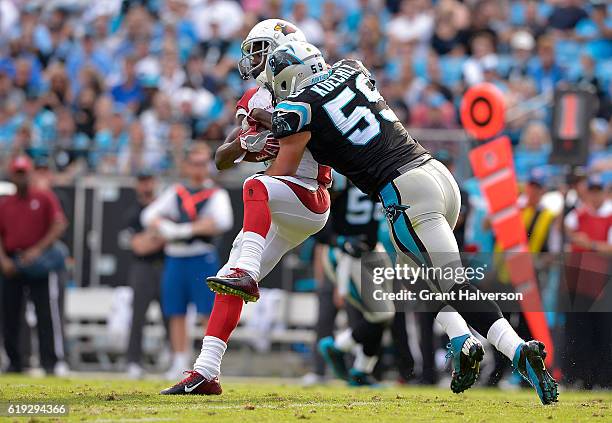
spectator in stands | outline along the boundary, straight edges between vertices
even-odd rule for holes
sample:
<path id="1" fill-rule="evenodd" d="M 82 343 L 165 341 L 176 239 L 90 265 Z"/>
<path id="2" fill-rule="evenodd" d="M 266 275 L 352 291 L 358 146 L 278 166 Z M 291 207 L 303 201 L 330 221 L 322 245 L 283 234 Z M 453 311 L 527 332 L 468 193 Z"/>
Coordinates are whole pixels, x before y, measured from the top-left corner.
<path id="1" fill-rule="evenodd" d="M 48 155 L 48 164 L 55 172 L 56 182 L 65 184 L 73 182 L 75 177 L 79 174 L 85 172 L 88 154 L 89 141 L 86 135 L 76 131 L 75 123 L 71 112 L 67 109 L 60 109 L 57 113 L 57 124 L 56 139 Z"/>
<path id="2" fill-rule="evenodd" d="M 136 179 L 135 191 L 137 204 L 126 213 L 126 230 L 130 235 L 130 246 L 133 254 L 131 259 L 128 279 L 128 283 L 134 293 L 132 304 L 133 310 L 130 335 L 127 354 L 127 373 L 132 378 L 139 378 L 144 374 L 141 366 L 142 360 L 142 342 L 144 326 L 147 320 L 146 315 L 150 305 L 154 301 L 160 302 L 160 285 L 164 259 L 163 248 L 165 241 L 155 230 L 143 228 L 140 220 L 141 212 L 155 200 L 157 180 L 152 174 L 141 172 Z"/>
<path id="3" fill-rule="evenodd" d="M 322 45 L 324 40 L 324 32 L 323 28 L 319 22 L 309 15 L 307 3 L 302 0 L 294 2 L 292 13 L 288 19 L 291 22 L 298 26 L 303 32 L 309 42 L 317 46 Z"/>
<path id="4" fill-rule="evenodd" d="M 117 157 L 122 148 L 128 144 L 128 137 L 125 118 L 126 110 L 119 104 L 113 105 L 112 100 L 108 97 L 104 99 L 100 99 L 97 105 L 97 113 L 96 124 L 97 130 L 93 142 L 93 150 L 90 155 L 90 161 L 97 171 L 103 173 L 111 173 L 116 172 L 117 166 Z"/>
<path id="5" fill-rule="evenodd" d="M 550 133 L 547 127 L 543 122 L 533 121 L 528 124 L 522 132 L 519 144 L 515 150 L 514 155 L 514 160 L 517 178 L 522 181 L 526 180 L 533 169 L 547 164 L 549 155 L 551 150 L 551 140 Z"/>
<path id="6" fill-rule="evenodd" d="M 410 42 L 423 43 L 428 43 L 433 32 L 434 22 L 434 18 L 429 0 L 405 0 L 401 2 L 399 11 L 389 22 L 386 29 L 386 35 L 390 38 L 401 43 Z"/>
<path id="7" fill-rule="evenodd" d="M 531 63 L 527 74 L 535 81 L 538 94 L 547 94 L 552 95 L 555 87 L 564 77 L 564 73 L 560 66 L 556 63 L 554 40 L 548 36 L 543 36 L 538 40 L 537 51 L 537 55 Z"/>
<path id="8" fill-rule="evenodd" d="M 133 56 L 129 56 L 124 59 L 123 68 L 122 79 L 121 83 L 115 86 L 111 90 L 111 94 L 115 102 L 124 105 L 130 111 L 134 113 L 138 111 L 139 103 L 142 102 L 144 95 L 142 87 L 140 83 L 137 79 L 135 67 L 136 65 L 136 58 Z"/>
<path id="9" fill-rule="evenodd" d="M 586 47 L 589 53 L 594 57 L 603 59 L 612 57 L 612 17 L 609 12 L 609 4 L 604 0 L 591 0 L 592 9 L 589 17 L 579 21 L 575 29 L 576 35 L 579 40 L 587 42 Z"/>
<path id="10" fill-rule="evenodd" d="M 431 39 L 431 46 L 437 55 L 456 54 L 460 51 L 465 51 L 464 47 L 467 43 L 467 32 L 465 29 L 469 21 L 469 13 L 464 5 L 454 0 L 440 2 L 440 4 L 436 9 L 436 23 L 434 26 L 434 32 Z"/>
<path id="11" fill-rule="evenodd" d="M 552 28 L 559 31 L 568 31 L 573 30 L 580 20 L 588 17 L 588 16 L 584 9 L 581 7 L 584 2 L 581 0 L 560 0 L 556 2 L 551 14 L 548 19 L 548 25 Z"/>
<path id="12" fill-rule="evenodd" d="M 171 101 L 167 94 L 158 91 L 153 98 L 153 104 L 151 108 L 143 112 L 140 116 L 140 120 L 145 132 L 145 148 L 150 157 L 155 159 L 157 166 L 163 159 L 164 154 L 162 141 L 167 139 L 168 132 L 172 119 L 173 111 Z"/>
<path id="13" fill-rule="evenodd" d="M 512 64 L 508 73 L 508 79 L 513 80 L 521 79 L 527 76 L 528 70 L 528 63 L 532 56 L 532 52 L 535 46 L 535 41 L 533 36 L 527 31 L 522 30 L 516 32 L 512 37 L 510 42 L 512 53 Z"/>
<path id="14" fill-rule="evenodd" d="M 92 66 L 96 71 L 102 75 L 108 75 L 112 72 L 114 62 L 109 52 L 97 46 L 97 42 L 92 28 L 86 28 L 82 38 L 68 57 L 66 64 L 68 75 L 71 81 L 77 81 L 80 71 L 86 66 Z"/>
<path id="15" fill-rule="evenodd" d="M 8 372 L 22 372 L 26 364 L 22 362 L 20 351 L 20 326 L 24 312 L 25 292 L 29 291 L 29 297 L 34 304 L 37 317 L 38 337 L 41 365 L 48 374 L 53 374 L 58 360 L 63 358 L 63 340 L 61 332 L 60 312 L 58 300 L 58 280 L 54 272 L 64 267 L 64 255 L 54 244 L 64 232 L 67 226 L 66 219 L 56 196 L 50 190 L 39 190 L 32 187 L 30 180 L 32 169 L 32 162 L 27 156 L 21 155 L 14 158 L 10 163 L 9 172 L 12 182 L 16 185 L 16 193 L 0 200 L 0 263 L 3 279 L 2 283 L 3 297 L 2 311 L 3 315 L 3 335 L 6 351 L 9 358 Z"/>
<path id="16" fill-rule="evenodd" d="M 570 243 L 572 254 L 566 260 L 565 278 L 574 309 L 567 313 L 565 330 L 566 344 L 565 376 L 568 383 L 591 389 L 595 386 L 610 387 L 612 378 L 610 367 L 600 365 L 612 355 L 612 318 L 610 313 L 589 312 L 609 282 L 609 258 L 612 253 L 612 202 L 609 198 L 609 191 L 598 176 L 591 176 L 588 181 L 584 203 L 569 213 L 565 219 L 565 226 Z"/>
<path id="17" fill-rule="evenodd" d="M 190 367 L 188 348 L 188 334 L 185 317 L 188 304 L 195 305 L 205 327 L 215 298 L 203 281 L 217 272 L 219 265 L 213 238 L 233 228 L 233 214 L 228 193 L 215 185 L 209 177 L 210 159 L 210 150 L 206 144 L 201 142 L 193 144 L 191 149 L 185 154 L 184 160 L 187 183 L 174 185 L 165 190 L 159 197 L 142 212 L 141 219 L 144 227 L 158 232 L 166 241 L 165 252 L 166 256 L 162 281 L 162 309 L 165 316 L 169 319 L 171 344 L 173 353 L 173 361 L 166 375 L 170 380 L 180 376 L 184 370 Z"/>
<path id="18" fill-rule="evenodd" d="M 483 62 L 485 59 L 496 58 L 495 46 L 494 42 L 495 38 L 487 31 L 483 31 L 473 36 L 470 42 L 470 47 L 473 55 L 468 59 L 466 61 L 463 66 L 463 78 L 468 86 L 483 82 L 484 76 Z"/>
<path id="19" fill-rule="evenodd" d="M 121 148 L 118 158 L 118 169 L 120 173 L 127 175 L 131 175 L 135 176 L 144 171 L 156 172 L 162 169 L 158 168 L 157 152 L 148 150 L 146 146 L 145 134 L 141 121 L 135 120 L 130 124 L 128 132 L 128 143 Z"/>
<path id="20" fill-rule="evenodd" d="M 605 119 L 610 117 L 612 113 L 610 105 L 610 93 L 607 93 L 603 83 L 597 75 L 595 70 L 596 64 L 595 58 L 589 54 L 583 54 L 580 59 L 581 67 L 580 73 L 574 82 L 581 88 L 591 92 L 598 98 L 598 107 L 596 111 L 596 115 Z"/>

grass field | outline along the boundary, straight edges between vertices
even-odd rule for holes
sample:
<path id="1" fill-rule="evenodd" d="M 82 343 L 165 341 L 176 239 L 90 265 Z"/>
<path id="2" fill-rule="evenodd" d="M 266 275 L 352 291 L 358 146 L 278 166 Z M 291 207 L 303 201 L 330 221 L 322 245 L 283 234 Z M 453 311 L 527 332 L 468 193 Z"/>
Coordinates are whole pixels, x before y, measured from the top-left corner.
<path id="1" fill-rule="evenodd" d="M 0 417 L 0 421 L 59 421 L 134 422 L 197 421 L 226 422 L 281 422 L 302 420 L 332 422 L 364 422 L 371 423 L 394 422 L 522 422 L 612 422 L 612 392 L 562 392 L 558 404 L 546 407 L 541 406 L 533 391 L 506 392 L 490 389 L 473 389 L 461 395 L 454 395 L 449 390 L 430 388 L 389 386 L 372 389 L 351 389 L 339 384 L 309 388 L 277 381 L 244 380 L 224 382 L 224 395 L 215 397 L 187 396 L 159 396 L 158 391 L 166 386 L 165 382 L 148 380 L 136 382 L 111 379 L 80 379 L 32 378 L 16 376 L 0 376 L 0 403 L 53 402 L 69 404 L 69 415 L 50 418 L 30 418 Z"/>

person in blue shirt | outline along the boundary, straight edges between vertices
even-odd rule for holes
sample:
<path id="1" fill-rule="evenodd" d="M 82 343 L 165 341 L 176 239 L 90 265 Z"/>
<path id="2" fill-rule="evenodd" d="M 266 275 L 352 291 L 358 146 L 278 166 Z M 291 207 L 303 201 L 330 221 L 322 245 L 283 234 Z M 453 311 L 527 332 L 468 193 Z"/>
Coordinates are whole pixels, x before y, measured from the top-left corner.
<path id="1" fill-rule="evenodd" d="M 554 89 L 560 81 L 564 79 L 564 73 L 561 67 L 555 61 L 555 50 L 553 39 L 546 36 L 541 36 L 538 42 L 537 51 L 537 56 L 532 60 L 528 69 L 528 75 L 534 80 L 538 94 L 547 93 L 552 93 Z"/>
<path id="2" fill-rule="evenodd" d="M 592 9 L 590 15 L 579 21 L 575 28 L 575 32 L 578 39 L 582 41 L 586 41 L 586 47 L 589 53 L 595 58 L 608 59 L 612 58 L 612 17 L 608 12 L 607 2 L 604 0 L 592 0 Z"/>
<path id="3" fill-rule="evenodd" d="M 130 56 L 125 58 L 123 65 L 123 78 L 122 82 L 111 89 L 111 94 L 115 103 L 118 103 L 126 107 L 133 112 L 135 112 L 144 98 L 144 92 L 142 86 L 137 78 L 135 69 L 136 61 L 136 57 Z"/>

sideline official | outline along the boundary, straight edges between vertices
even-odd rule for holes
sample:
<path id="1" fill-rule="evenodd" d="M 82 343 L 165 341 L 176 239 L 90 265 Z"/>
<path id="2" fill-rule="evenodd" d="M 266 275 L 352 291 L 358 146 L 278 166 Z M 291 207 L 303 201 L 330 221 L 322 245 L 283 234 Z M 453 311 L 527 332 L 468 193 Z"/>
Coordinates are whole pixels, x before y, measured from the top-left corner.
<path id="1" fill-rule="evenodd" d="M 219 268 L 218 258 L 215 243 L 215 238 L 233 227 L 233 214 L 228 192 L 217 186 L 209 176 L 210 160 L 210 151 L 206 143 L 196 142 L 185 156 L 183 164 L 187 183 L 173 185 L 167 189 L 151 204 L 142 211 L 141 218 L 144 227 L 157 231 L 165 240 L 165 259 L 161 285 L 161 299 L 163 315 L 169 319 L 170 337 L 173 354 L 172 364 L 165 376 L 170 380 L 181 376 L 183 371 L 191 366 L 188 350 L 188 333 L 185 320 L 188 303 L 195 305 L 205 328 L 214 300 L 214 296 L 205 283 L 206 277 L 216 274 Z"/>
<path id="2" fill-rule="evenodd" d="M 26 291 L 35 306 L 41 365 L 47 373 L 53 373 L 59 355 L 63 355 L 63 345 L 58 298 L 57 278 L 53 276 L 56 270 L 62 269 L 64 264 L 64 253 L 54 246 L 67 227 L 66 219 L 55 193 L 49 190 L 40 190 L 31 186 L 32 161 L 26 156 L 21 155 L 14 158 L 9 165 L 9 175 L 16 188 L 16 193 L 0 199 L 0 265 L 2 272 L 3 308 L 3 334 L 6 352 L 10 361 L 8 372 L 22 372 L 24 367 L 19 349 L 22 317 L 24 310 Z"/>

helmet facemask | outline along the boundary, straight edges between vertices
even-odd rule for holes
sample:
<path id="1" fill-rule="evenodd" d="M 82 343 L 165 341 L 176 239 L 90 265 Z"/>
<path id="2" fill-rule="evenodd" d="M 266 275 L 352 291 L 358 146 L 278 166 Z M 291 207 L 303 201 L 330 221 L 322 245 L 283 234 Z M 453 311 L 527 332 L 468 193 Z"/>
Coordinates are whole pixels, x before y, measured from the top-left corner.
<path id="1" fill-rule="evenodd" d="M 242 56 L 238 64 L 238 68 L 241 76 L 245 81 L 251 78 L 256 79 L 265 68 L 265 64 L 269 53 L 277 46 L 268 38 L 254 38 L 243 41 L 241 48 Z"/>

